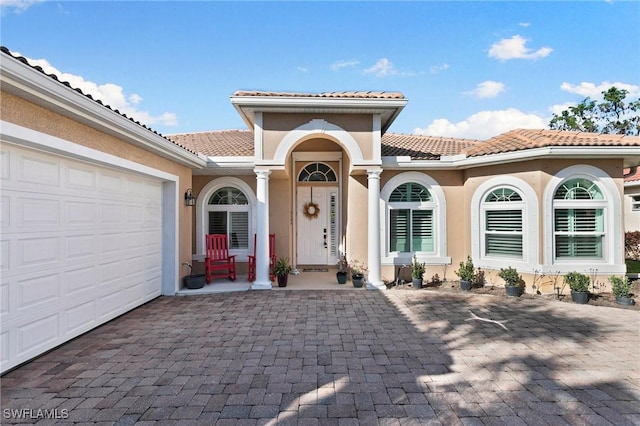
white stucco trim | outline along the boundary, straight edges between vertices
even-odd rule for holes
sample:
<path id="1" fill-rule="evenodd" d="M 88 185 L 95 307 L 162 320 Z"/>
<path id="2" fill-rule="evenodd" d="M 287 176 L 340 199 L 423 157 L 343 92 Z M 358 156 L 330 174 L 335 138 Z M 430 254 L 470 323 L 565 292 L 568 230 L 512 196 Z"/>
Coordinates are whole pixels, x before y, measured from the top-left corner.
<path id="1" fill-rule="evenodd" d="M 309 122 L 300 126 L 286 134 L 280 143 L 274 155 L 273 165 L 281 166 L 285 165 L 288 153 L 293 149 L 296 144 L 313 136 L 328 136 L 343 146 L 351 159 L 352 164 L 363 162 L 363 154 L 354 138 L 346 131 L 340 127 L 329 122 L 323 119 L 314 119 Z"/>
<path id="2" fill-rule="evenodd" d="M 163 208 L 163 220 L 162 279 L 162 287 L 161 291 L 163 295 L 174 295 L 179 288 L 179 238 L 178 234 L 179 218 L 178 205 L 184 194 L 179 193 L 179 176 L 153 168 L 56 137 L 1 120 L 0 121 L 0 142 L 5 143 L 10 143 L 64 156 L 70 158 L 125 171 L 137 173 L 162 180 Z"/>
<path id="3" fill-rule="evenodd" d="M 251 187 L 243 181 L 237 178 L 228 176 L 224 176 L 213 180 L 207 183 L 197 195 L 196 206 L 196 233 L 195 237 L 196 245 L 196 254 L 192 257 L 196 260 L 204 260 L 206 248 L 205 245 L 205 238 L 207 226 L 207 217 L 205 214 L 205 208 L 209 199 L 215 192 L 221 188 L 229 186 L 238 188 L 246 195 L 249 202 L 249 235 L 251 236 L 256 231 L 256 213 L 257 199 L 255 194 Z M 237 261 L 247 261 L 248 250 L 230 250 L 230 253 L 238 255 Z"/>
<path id="4" fill-rule="evenodd" d="M 473 261 L 477 267 L 496 270 L 501 268 L 514 267 L 520 272 L 528 272 L 532 273 L 536 270 L 540 269 L 538 257 L 539 249 L 538 245 L 539 239 L 539 222 L 537 217 L 539 210 L 538 196 L 530 185 L 523 180 L 513 176 L 505 175 L 494 177 L 484 182 L 475 190 L 470 204 L 471 224 L 471 249 Z M 506 187 L 514 190 L 522 196 L 524 206 L 522 219 L 523 231 L 523 259 L 517 259 L 490 257 L 483 257 L 481 246 L 484 224 L 482 209 L 482 202 L 491 191 L 502 187 Z"/>
<path id="5" fill-rule="evenodd" d="M 417 254 L 418 261 L 431 265 L 451 264 L 451 257 L 447 256 L 447 247 L 446 200 L 444 192 L 438 182 L 430 176 L 420 172 L 406 172 L 395 176 L 386 183 L 380 193 L 380 217 L 381 247 L 380 252 L 382 265 L 410 265 L 414 253 L 392 253 L 388 252 L 389 243 L 388 230 L 390 209 L 388 205 L 388 199 L 395 188 L 403 183 L 415 182 L 425 186 L 430 192 L 434 199 L 435 241 L 434 246 L 435 252 L 431 254 Z"/>
<path id="6" fill-rule="evenodd" d="M 624 249 L 622 203 L 619 190 L 614 179 L 602 170 L 596 167 L 588 165 L 574 165 L 561 170 L 551 178 L 545 189 L 543 199 L 543 222 L 544 244 L 543 256 L 544 262 L 542 266 L 544 271 L 548 273 L 564 273 L 572 271 L 587 273 L 597 270 L 597 274 L 624 274 L 626 270 L 624 259 Z M 557 189 L 562 182 L 576 178 L 586 178 L 596 183 L 603 193 L 605 199 L 603 204 L 605 233 L 605 243 L 603 247 L 603 260 L 599 261 L 591 259 L 579 260 L 569 262 L 565 261 L 555 261 L 554 255 L 553 198 Z"/>

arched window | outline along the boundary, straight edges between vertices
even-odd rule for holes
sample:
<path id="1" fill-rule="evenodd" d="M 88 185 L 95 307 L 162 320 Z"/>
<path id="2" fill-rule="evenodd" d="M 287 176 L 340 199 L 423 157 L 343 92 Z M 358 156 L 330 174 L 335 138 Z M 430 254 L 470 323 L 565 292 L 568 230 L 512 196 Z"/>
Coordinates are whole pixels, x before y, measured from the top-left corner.
<path id="1" fill-rule="evenodd" d="M 415 182 L 408 182 L 400 185 L 393 190 L 389 198 L 390 215 L 389 220 L 389 252 L 419 252 L 434 253 L 434 216 L 432 198 L 427 188 Z"/>
<path id="2" fill-rule="evenodd" d="M 337 178 L 335 173 L 331 167 L 323 163 L 312 163 L 304 167 L 300 172 L 298 178 L 298 182 L 336 182 Z"/>
<path id="3" fill-rule="evenodd" d="M 483 236 L 482 243 L 482 257 L 505 257 L 517 259 L 523 259 L 523 219 L 525 204 L 522 197 L 516 190 L 506 187 L 501 187 L 491 191 L 484 199 L 481 205 L 482 214 L 484 219 L 482 230 Z"/>
<path id="4" fill-rule="evenodd" d="M 231 250 L 238 249 L 249 249 L 249 203 L 246 195 L 238 188 L 227 186 L 216 190 L 209 198 L 205 210 L 207 211 L 208 219 L 207 234 L 227 234 L 229 238 L 229 247 Z"/>
<path id="5" fill-rule="evenodd" d="M 510 175 L 499 175 L 488 179 L 477 187 L 472 197 L 470 206 L 471 228 L 471 247 L 472 257 L 476 265 L 481 268 L 494 269 L 513 267 L 523 270 L 533 270 L 538 267 L 539 239 L 538 196 L 530 184 L 518 177 Z"/>
<path id="6" fill-rule="evenodd" d="M 605 234 L 604 212 L 606 205 L 606 201 L 602 191 L 594 181 L 584 178 L 574 178 L 562 182 L 555 192 L 553 199 L 554 255 L 556 259 L 579 258 L 589 258 L 600 259 L 604 258 L 603 247 L 603 241 Z"/>

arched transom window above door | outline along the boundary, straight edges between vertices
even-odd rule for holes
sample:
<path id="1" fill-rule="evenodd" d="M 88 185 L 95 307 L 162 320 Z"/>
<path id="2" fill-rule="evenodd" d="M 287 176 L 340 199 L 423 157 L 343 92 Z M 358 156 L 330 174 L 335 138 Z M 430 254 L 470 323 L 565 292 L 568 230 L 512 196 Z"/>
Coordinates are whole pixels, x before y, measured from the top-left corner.
<path id="1" fill-rule="evenodd" d="M 323 163 L 315 162 L 317 163 L 311 163 L 305 166 L 300 172 L 298 176 L 298 182 L 336 182 L 337 178 L 336 174 L 332 168 L 328 165 Z"/>

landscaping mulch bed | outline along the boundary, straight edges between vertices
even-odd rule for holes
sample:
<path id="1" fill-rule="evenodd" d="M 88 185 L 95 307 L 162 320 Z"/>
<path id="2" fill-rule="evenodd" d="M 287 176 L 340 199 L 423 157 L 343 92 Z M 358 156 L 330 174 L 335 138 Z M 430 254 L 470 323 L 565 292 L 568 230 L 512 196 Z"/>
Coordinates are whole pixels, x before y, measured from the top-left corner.
<path id="1" fill-rule="evenodd" d="M 474 287 L 469 291 L 465 291 L 461 290 L 458 281 L 446 281 L 435 285 L 431 283 L 424 285 L 422 289 L 414 289 L 410 283 L 395 286 L 392 284 L 387 284 L 388 289 L 394 291 L 429 291 L 459 293 L 470 293 L 491 295 L 496 297 L 511 298 L 505 294 L 505 289 L 502 287 L 486 286 L 482 287 Z M 630 306 L 617 304 L 614 296 L 612 293 L 591 293 L 590 299 L 587 305 L 612 307 L 624 309 L 640 310 L 640 280 L 635 282 L 634 291 L 634 296 L 635 304 Z M 546 299 L 552 301 L 556 301 L 572 303 L 571 296 L 569 293 L 558 296 L 549 294 L 536 294 L 525 293 L 519 298 L 540 299 Z"/>

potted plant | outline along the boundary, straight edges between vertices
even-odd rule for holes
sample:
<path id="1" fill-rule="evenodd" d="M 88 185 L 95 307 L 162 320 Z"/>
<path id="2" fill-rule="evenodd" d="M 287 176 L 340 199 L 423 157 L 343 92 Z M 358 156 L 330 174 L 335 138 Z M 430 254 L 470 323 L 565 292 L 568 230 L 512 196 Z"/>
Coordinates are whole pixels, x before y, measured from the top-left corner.
<path id="1" fill-rule="evenodd" d="M 471 284 L 474 279 L 476 274 L 474 265 L 472 260 L 470 256 L 467 256 L 466 262 L 460 262 L 459 269 L 455 271 L 456 275 L 460 278 L 460 289 L 467 291 L 471 289 Z"/>
<path id="2" fill-rule="evenodd" d="M 505 281 L 505 290 L 507 295 L 513 297 L 519 297 L 523 293 L 524 289 L 524 283 L 521 276 L 520 276 L 515 268 L 510 267 L 506 268 L 501 268 L 499 272 L 498 271 L 498 276 Z"/>
<path id="3" fill-rule="evenodd" d="M 353 260 L 350 265 L 351 275 L 353 286 L 359 288 L 363 286 L 365 281 L 364 275 L 367 270 L 365 266 L 357 260 Z"/>
<path id="4" fill-rule="evenodd" d="M 417 256 L 414 254 L 411 267 L 412 269 L 412 283 L 413 287 L 418 289 L 422 288 L 423 280 L 423 276 L 425 272 L 426 268 L 425 263 L 419 263 L 417 260 Z"/>
<path id="5" fill-rule="evenodd" d="M 623 305 L 633 305 L 635 302 L 631 296 L 631 292 L 632 284 L 626 276 L 622 277 L 612 276 L 608 278 L 612 286 L 612 291 L 616 298 L 616 303 Z"/>
<path id="6" fill-rule="evenodd" d="M 199 289 L 203 287 L 205 283 L 206 279 L 205 274 L 193 274 L 192 269 L 192 264 L 185 262 L 181 265 L 189 267 L 189 275 L 183 276 L 183 282 L 185 286 L 189 289 Z"/>
<path id="7" fill-rule="evenodd" d="M 589 278 L 587 275 L 583 274 L 573 271 L 565 274 L 563 278 L 565 283 L 568 284 L 571 290 L 572 300 L 577 303 L 584 304 L 588 303 L 589 295 L 588 290 L 589 282 Z"/>
<path id="8" fill-rule="evenodd" d="M 348 263 L 346 259 L 346 255 L 343 254 L 340 258 L 337 263 L 338 270 L 336 274 L 336 278 L 339 284 L 345 284 L 347 280 L 347 275 Z"/>
<path id="9" fill-rule="evenodd" d="M 273 273 L 277 276 L 278 286 L 281 287 L 286 287 L 288 280 L 288 274 L 291 272 L 292 268 L 288 257 L 279 257 L 276 261 L 273 269 Z"/>

